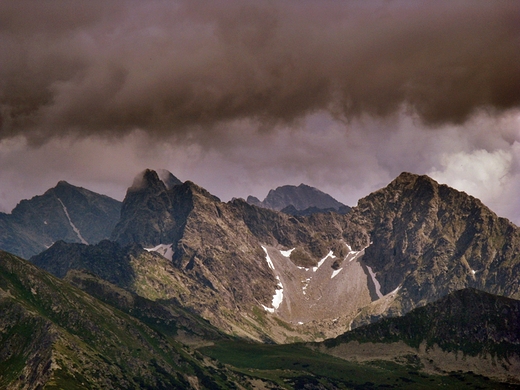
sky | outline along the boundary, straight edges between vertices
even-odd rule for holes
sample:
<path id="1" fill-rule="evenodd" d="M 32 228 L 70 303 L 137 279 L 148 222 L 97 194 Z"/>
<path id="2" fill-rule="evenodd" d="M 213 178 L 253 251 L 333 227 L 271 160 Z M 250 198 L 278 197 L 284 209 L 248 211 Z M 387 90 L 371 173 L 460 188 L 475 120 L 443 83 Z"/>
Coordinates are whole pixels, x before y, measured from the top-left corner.
<path id="1" fill-rule="evenodd" d="M 49 0 L 45 1 L 1 0 L 0 5 L 0 211 L 9 212 L 20 200 L 41 194 L 61 180 L 122 200 L 135 175 L 146 168 L 167 169 L 181 180 L 191 180 L 224 200 L 251 195 L 263 199 L 269 190 L 281 185 L 305 183 L 320 189 L 353 207 L 359 198 L 385 186 L 403 171 L 429 175 L 434 179 L 477 197 L 498 214 L 520 225 L 520 2 L 514 0 L 382 1 L 283 0 L 277 1 L 179 1 Z"/>

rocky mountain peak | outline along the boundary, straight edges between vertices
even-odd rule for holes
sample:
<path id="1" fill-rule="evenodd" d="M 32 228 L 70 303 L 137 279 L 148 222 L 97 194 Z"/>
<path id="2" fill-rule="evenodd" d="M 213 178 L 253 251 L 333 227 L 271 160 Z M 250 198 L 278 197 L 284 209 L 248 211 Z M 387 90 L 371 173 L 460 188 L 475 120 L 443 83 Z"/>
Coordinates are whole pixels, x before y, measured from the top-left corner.
<path id="1" fill-rule="evenodd" d="M 279 211 L 291 206 L 296 210 L 305 210 L 311 208 L 333 210 L 338 210 L 347 207 L 329 195 L 315 188 L 302 183 L 298 186 L 290 185 L 281 186 L 269 191 L 265 199 L 262 201 L 252 195 L 247 198 L 247 202 L 254 205 Z"/>
<path id="2" fill-rule="evenodd" d="M 148 169 L 146 169 L 135 176 L 132 186 L 128 188 L 128 192 L 135 192 L 145 190 L 149 191 L 158 192 L 166 191 L 167 187 L 164 182 L 164 181 L 160 179 L 156 171 Z"/>
<path id="3" fill-rule="evenodd" d="M 28 200 L 22 200 L 13 210 L 11 214 L 0 214 L 0 248 L 23 257 L 28 258 L 44 250 L 60 239 L 69 242 L 96 243 L 109 237 L 119 218 L 121 203 L 104 195 L 97 194 L 84 188 L 74 186 L 64 181 L 59 181 L 55 187 L 48 190 L 42 195 L 36 196 Z"/>
<path id="4" fill-rule="evenodd" d="M 71 185 L 71 184 L 66 181 L 62 180 L 61 180 L 57 183 L 56 187 L 69 187 L 67 188 L 73 187 L 75 187 Z"/>
<path id="5" fill-rule="evenodd" d="M 170 190 L 174 187 L 183 183 L 170 172 L 165 169 L 154 170 L 148 169 L 145 170 L 136 175 L 132 185 L 128 189 L 129 192 L 143 191 L 144 190 L 158 193 L 166 190 Z"/>
<path id="6" fill-rule="evenodd" d="M 175 177 L 172 173 L 165 169 L 159 169 L 158 171 L 157 169 L 157 174 L 160 179 L 164 184 L 168 190 L 172 189 L 174 186 L 183 184 L 182 183 L 182 181 Z"/>
<path id="7" fill-rule="evenodd" d="M 475 198 L 445 185 L 439 184 L 429 177 L 403 173 L 386 187 L 360 200 L 349 216 L 349 231 L 346 235 L 347 241 L 367 245 L 364 260 L 373 271 L 381 287 L 381 294 L 387 294 L 399 288 L 400 298 L 395 302 L 396 314 L 401 314 L 420 304 L 434 301 L 454 290 L 473 287 L 495 294 L 519 298 L 520 294 L 518 283 L 513 283 L 515 272 L 520 272 L 519 254 L 517 249 L 520 245 L 520 231 L 506 219 L 500 218 Z"/>

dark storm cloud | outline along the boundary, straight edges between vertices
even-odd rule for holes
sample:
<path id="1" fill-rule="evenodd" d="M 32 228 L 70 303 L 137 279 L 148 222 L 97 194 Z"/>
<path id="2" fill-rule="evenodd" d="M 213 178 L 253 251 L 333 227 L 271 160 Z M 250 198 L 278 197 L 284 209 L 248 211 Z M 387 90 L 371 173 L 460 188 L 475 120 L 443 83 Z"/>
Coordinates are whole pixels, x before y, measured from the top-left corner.
<path id="1" fill-rule="evenodd" d="M 196 129 L 208 130 L 238 119 L 248 119 L 260 126 L 287 124 L 316 111 L 327 111 L 339 118 L 348 120 L 364 114 L 384 117 L 404 108 L 416 113 L 426 124 L 461 123 L 478 110 L 500 111 L 520 106 L 520 3 L 515 1 L 372 1 L 368 2 L 304 1 L 263 2 L 243 1 L 208 2 L 176 1 L 126 2 L 110 1 L 3 1 L 0 6 L 0 139 L 23 134 L 36 143 L 52 136 L 67 134 L 111 136 L 128 133 L 138 128 L 155 135 L 212 134 L 191 132 Z"/>

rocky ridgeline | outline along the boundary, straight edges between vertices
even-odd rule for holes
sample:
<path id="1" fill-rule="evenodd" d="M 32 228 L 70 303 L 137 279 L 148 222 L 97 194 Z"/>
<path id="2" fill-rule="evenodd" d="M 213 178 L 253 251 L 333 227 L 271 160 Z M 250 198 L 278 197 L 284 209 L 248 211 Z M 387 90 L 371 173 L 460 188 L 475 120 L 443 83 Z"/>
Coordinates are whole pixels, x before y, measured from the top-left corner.
<path id="1" fill-rule="evenodd" d="M 252 206 L 238 199 L 228 203 L 223 202 L 192 182 L 187 182 L 167 188 L 154 171 L 146 171 L 138 187 L 130 188 L 123 203 L 121 218 L 111 238 L 121 244 L 138 243 L 148 248 L 152 248 L 162 244 L 172 247 L 172 274 L 182 281 L 177 299 L 228 331 L 240 332 L 254 338 L 276 338 L 268 327 L 260 323 L 265 322 L 263 308 L 258 315 L 258 307 L 269 306 L 278 284 L 266 261 L 262 245 L 284 248 L 299 247 L 292 258 L 298 265 L 313 265 L 328 252 L 330 247 L 338 247 L 342 228 L 341 221 L 330 217 L 305 219 L 299 219 L 277 212 Z"/>
<path id="2" fill-rule="evenodd" d="M 0 302 L 2 306 L 0 362 L 0 387 L 8 383 L 19 389 L 27 381 L 36 389 L 42 382 L 64 387 L 68 382 L 81 383 L 85 377 L 91 387 L 113 388 L 115 382 L 131 388 L 144 387 L 226 388 L 249 380 L 196 354 L 178 344 L 197 346 L 237 337 L 264 342 L 318 341 L 351 331 L 331 343 L 312 346 L 323 352 L 349 360 L 386 360 L 411 367 L 415 379 L 422 380 L 417 371 L 438 375 L 457 370 L 478 372 L 501 381 L 515 382 L 520 378 L 510 373 L 518 369 L 518 302 L 479 291 L 519 299 L 519 228 L 497 216 L 476 199 L 425 177 L 404 173 L 386 187 L 365 197 L 346 216 L 336 212 L 296 216 L 252 205 L 240 199 L 225 203 L 190 181 L 183 183 L 167 172 L 145 171 L 138 176 L 126 195 L 119 220 L 109 239 L 92 245 L 59 241 L 30 261 L 65 280 L 61 281 L 10 254 L 0 253 Z M 363 326 L 376 321 L 379 327 Z M 480 378 L 469 379 L 484 383 Z"/>
<path id="3" fill-rule="evenodd" d="M 427 177 L 404 173 L 386 187 L 360 200 L 349 214 L 322 213 L 299 217 L 251 205 L 239 199 L 224 203 L 194 183 L 170 179 L 169 184 L 154 171 L 148 170 L 142 173 L 128 191 L 122 206 L 121 217 L 111 236 L 112 243 L 105 242 L 93 247 L 59 243 L 31 261 L 61 277 L 71 268 L 85 269 L 148 299 L 171 299 L 201 315 L 224 331 L 255 339 L 282 342 L 294 340 L 312 340 L 335 336 L 348 329 L 372 322 L 382 317 L 401 315 L 461 288 L 471 287 L 519 299 L 519 287 L 516 277 L 519 273 L 518 228 L 493 213 L 473 197 L 439 184 Z"/>

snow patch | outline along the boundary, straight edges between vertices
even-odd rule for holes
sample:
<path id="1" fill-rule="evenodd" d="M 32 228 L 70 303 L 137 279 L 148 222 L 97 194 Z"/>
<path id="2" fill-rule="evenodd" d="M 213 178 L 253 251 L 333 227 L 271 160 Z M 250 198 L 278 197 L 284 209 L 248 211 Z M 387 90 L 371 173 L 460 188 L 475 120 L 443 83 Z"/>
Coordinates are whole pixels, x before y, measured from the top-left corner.
<path id="1" fill-rule="evenodd" d="M 276 277 L 278 281 L 277 288 L 272 300 L 272 306 L 275 308 L 273 309 L 278 309 L 283 300 L 283 286 L 281 282 L 279 277 L 278 276 Z"/>
<path id="2" fill-rule="evenodd" d="M 292 249 L 285 251 L 280 251 L 281 254 L 285 257 L 290 257 L 290 256 L 293 250 L 294 252 L 295 248 L 292 248 Z"/>
<path id="3" fill-rule="evenodd" d="M 401 288 L 403 286 L 398 286 L 397 288 L 388 294 L 389 295 L 393 295 L 397 293 Z"/>
<path id="4" fill-rule="evenodd" d="M 68 211 L 66 207 L 60 198 L 57 198 L 58 200 L 61 204 L 65 214 L 68 220 L 71 227 L 81 242 L 81 243 L 89 245 L 88 244 L 88 243 L 82 236 L 79 230 L 73 223 L 69 215 Z"/>
<path id="5" fill-rule="evenodd" d="M 262 305 L 263 308 L 270 313 L 274 313 L 276 309 L 278 309 L 283 300 L 283 286 L 279 277 L 277 276 L 276 275 L 277 282 L 278 280 L 277 287 L 277 288 L 274 295 L 273 294 L 272 302 L 271 304 L 272 308 L 267 307 L 264 305 Z"/>
<path id="6" fill-rule="evenodd" d="M 272 308 L 269 308 L 263 305 L 262 305 L 265 310 L 271 313 L 275 313 L 273 312 L 279 307 L 283 300 L 283 285 L 280 280 L 279 276 L 276 276 L 277 281 L 278 281 L 276 290 L 274 295 L 273 296 L 272 301 L 272 305 L 271 303 Z M 266 260 L 268 264 L 268 265 L 272 270 L 276 270 L 275 269 L 274 265 L 269 255 L 267 248 L 263 246 L 261 246 L 264 251 L 266 254 Z"/>
<path id="7" fill-rule="evenodd" d="M 274 265 L 268 253 L 267 249 L 263 246 L 261 246 L 264 251 L 265 251 L 266 255 L 266 260 L 269 266 L 272 270 L 275 270 Z"/>
<path id="8" fill-rule="evenodd" d="M 263 305 L 262 306 L 264 309 L 265 310 L 270 313 L 274 313 L 275 309 L 273 308 L 265 307 L 267 306 Z"/>
<path id="9" fill-rule="evenodd" d="M 172 244 L 166 245 L 168 244 L 160 244 L 155 247 L 151 248 L 142 248 L 149 252 L 154 252 L 158 253 L 167 259 L 171 261 L 173 257 L 173 253 Z"/>
<path id="10" fill-rule="evenodd" d="M 302 281 L 303 285 L 304 284 L 302 288 L 302 291 L 303 295 L 306 295 L 306 290 L 308 286 L 311 279 L 312 278 L 308 278 Z"/>
<path id="11" fill-rule="evenodd" d="M 378 298 L 382 298 L 383 296 L 380 290 L 381 287 L 379 282 L 377 280 L 375 274 L 371 268 L 372 267 L 366 266 L 368 270 L 375 287 Z"/>
<path id="12" fill-rule="evenodd" d="M 354 255 L 350 258 L 349 262 L 351 262 L 357 258 L 358 258 L 358 256 L 360 252 L 358 251 L 351 251 L 347 256 L 347 257 L 351 255 Z"/>
<path id="13" fill-rule="evenodd" d="M 311 267 L 313 268 L 313 272 L 316 272 L 318 270 L 328 257 L 335 258 L 337 257 L 334 255 L 332 250 L 330 250 L 328 254 L 322 259 L 320 261 L 316 267 Z"/>
<path id="14" fill-rule="evenodd" d="M 336 276 L 341 272 L 343 268 L 340 268 L 340 269 L 333 271 L 332 276 L 331 274 L 331 279 L 332 279 Z"/>

